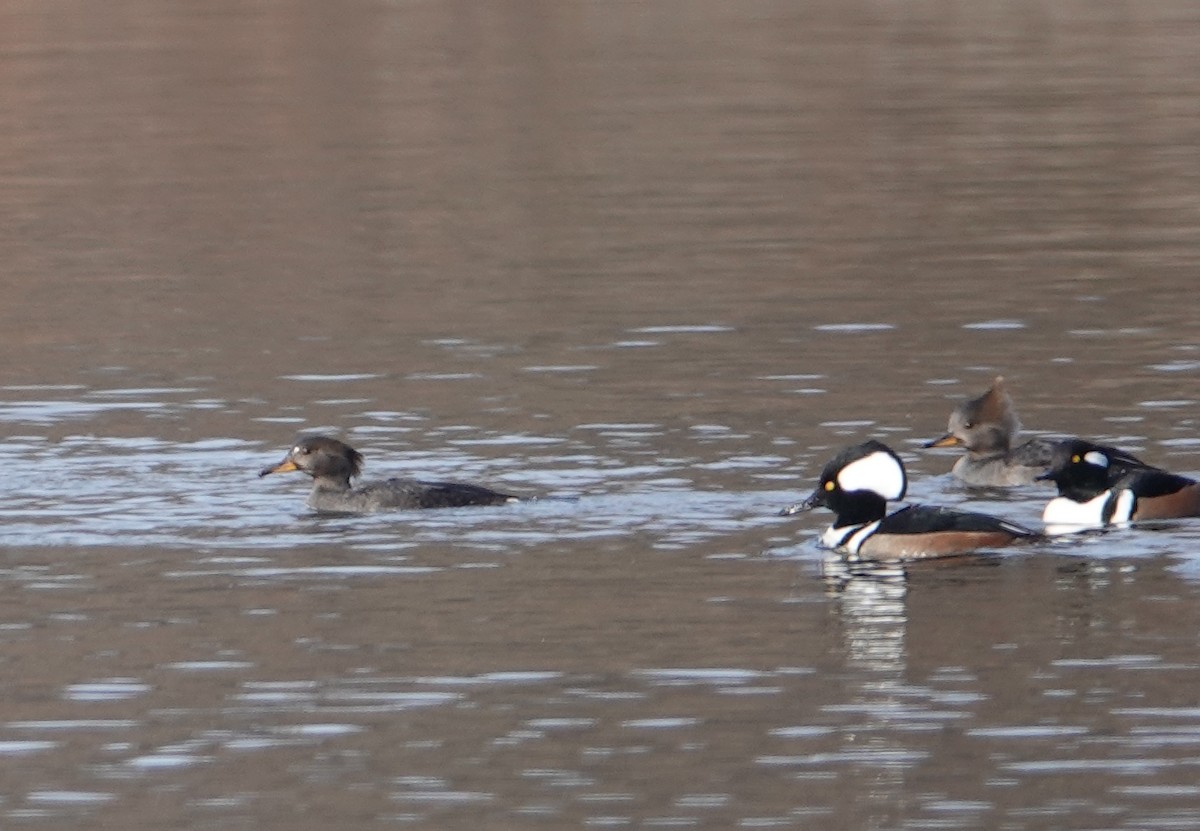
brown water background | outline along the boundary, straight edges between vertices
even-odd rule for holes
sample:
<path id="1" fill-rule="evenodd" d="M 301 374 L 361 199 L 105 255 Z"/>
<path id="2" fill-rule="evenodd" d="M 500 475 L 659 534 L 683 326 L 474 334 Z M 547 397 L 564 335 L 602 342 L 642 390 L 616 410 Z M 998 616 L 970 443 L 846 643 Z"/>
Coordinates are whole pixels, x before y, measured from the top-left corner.
<path id="1" fill-rule="evenodd" d="M 1046 491 L 966 492 L 946 476 L 954 454 L 920 451 L 956 402 L 1007 375 L 1028 431 L 1100 436 L 1179 472 L 1199 472 L 1200 7 L 1190 2 L 596 2 L 92 3 L 52 0 L 0 7 L 0 454 L 0 818 L 4 828 L 404 828 L 1192 829 L 1200 823 L 1200 524 L 1187 522 L 1034 546 L 1020 553 L 862 577 L 836 573 L 814 543 L 827 517 L 778 518 L 840 445 L 876 436 L 905 452 L 915 500 L 970 504 L 1036 526 Z M 305 430 L 336 431 L 367 453 L 368 472 L 462 479 L 555 498 L 508 508 L 349 518 L 309 516 L 299 479 L 254 477 Z"/>

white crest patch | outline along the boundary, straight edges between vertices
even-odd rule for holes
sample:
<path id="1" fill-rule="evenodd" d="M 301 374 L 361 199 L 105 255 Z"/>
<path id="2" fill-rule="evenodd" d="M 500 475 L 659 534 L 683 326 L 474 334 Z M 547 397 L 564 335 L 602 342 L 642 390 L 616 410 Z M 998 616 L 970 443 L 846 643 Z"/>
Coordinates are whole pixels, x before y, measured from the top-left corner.
<path id="1" fill-rule="evenodd" d="M 1093 450 L 1088 452 L 1083 456 L 1083 460 L 1088 463 L 1097 467 L 1106 468 L 1109 466 L 1109 461 L 1106 455 L 1102 452 Z"/>
<path id="2" fill-rule="evenodd" d="M 880 495 L 886 500 L 894 500 L 902 498 L 906 489 L 906 476 L 902 465 L 896 457 L 882 451 L 876 451 L 843 467 L 837 474 L 837 483 L 843 491 L 871 491 Z"/>

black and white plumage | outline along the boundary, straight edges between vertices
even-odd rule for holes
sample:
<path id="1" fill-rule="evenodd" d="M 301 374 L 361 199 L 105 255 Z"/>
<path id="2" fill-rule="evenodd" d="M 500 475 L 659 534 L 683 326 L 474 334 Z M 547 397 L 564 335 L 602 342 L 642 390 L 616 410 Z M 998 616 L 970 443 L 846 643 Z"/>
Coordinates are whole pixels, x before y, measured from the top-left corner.
<path id="1" fill-rule="evenodd" d="M 960 555 L 980 549 L 1004 546 L 1020 541 L 1036 539 L 1039 535 L 1021 526 L 990 515 L 932 506 L 912 505 L 887 514 L 887 501 L 903 498 L 907 490 L 907 475 L 902 461 L 896 453 L 879 441 L 871 440 L 843 450 L 824 467 L 819 485 L 806 500 L 783 510 L 784 515 L 825 506 L 835 513 L 834 523 L 821 535 L 822 544 L 841 552 L 848 560 L 908 560 Z"/>
<path id="2" fill-rule="evenodd" d="M 1128 461 L 1134 457 L 1082 439 L 1064 441 L 1057 449 L 1049 470 L 1039 478 L 1054 482 L 1060 494 L 1048 502 L 1042 513 L 1049 533 L 1061 533 L 1145 520 L 1200 516 L 1200 484 L 1195 480 L 1140 463 L 1134 465 Z"/>
<path id="3" fill-rule="evenodd" d="M 420 509 L 494 505 L 519 501 L 518 497 L 475 485 L 450 482 L 433 482 L 395 478 L 352 485 L 351 480 L 359 475 L 363 462 L 362 454 L 342 441 L 327 436 L 310 436 L 299 439 L 282 461 L 261 471 L 259 476 L 300 470 L 313 478 L 313 487 L 307 503 L 314 511 L 336 513 L 368 513 L 385 510 Z"/>

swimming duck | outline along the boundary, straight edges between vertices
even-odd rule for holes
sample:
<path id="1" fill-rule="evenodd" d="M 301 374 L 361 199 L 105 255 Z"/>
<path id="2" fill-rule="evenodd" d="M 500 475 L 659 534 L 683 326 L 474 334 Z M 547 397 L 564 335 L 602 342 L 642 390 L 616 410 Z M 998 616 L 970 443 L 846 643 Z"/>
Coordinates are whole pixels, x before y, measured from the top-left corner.
<path id="1" fill-rule="evenodd" d="M 1131 466 L 1122 455 L 1113 455 L 1110 448 L 1080 439 L 1072 439 L 1059 444 L 1049 469 L 1038 478 L 1055 483 L 1060 494 L 1048 502 L 1042 515 L 1049 533 L 1058 533 L 1127 523 L 1132 521 L 1200 516 L 1200 482 L 1147 465 Z"/>
<path id="2" fill-rule="evenodd" d="M 301 438 L 290 450 L 282 461 L 261 471 L 259 476 L 300 470 L 313 478 L 313 487 L 307 502 L 309 507 L 319 512 L 366 513 L 391 509 L 419 509 L 493 505 L 519 501 L 518 497 L 475 485 L 446 482 L 432 482 L 394 478 L 351 486 L 351 479 L 359 475 L 364 457 L 349 445 L 332 437 L 318 435 Z"/>
<path id="3" fill-rule="evenodd" d="M 1005 487 L 1032 484 L 1051 462 L 1055 441 L 1035 437 L 1013 448 L 1013 442 L 1020 429 L 1020 423 L 1002 377 L 998 376 L 987 391 L 975 398 L 960 403 L 950 414 L 947 434 L 924 444 L 925 448 L 960 446 L 966 448 L 966 454 L 957 460 L 952 470 L 953 475 L 968 485 L 986 487 Z"/>
<path id="4" fill-rule="evenodd" d="M 960 403 L 950 414 L 947 434 L 924 444 L 925 448 L 963 446 L 967 452 L 953 465 L 952 474 L 967 485 L 979 487 L 1008 487 L 1032 484 L 1043 480 L 1042 475 L 1057 457 L 1057 450 L 1063 442 L 1072 439 L 1050 438 L 1033 438 L 1013 447 L 1013 443 L 1020 429 L 1020 423 L 1002 376 L 997 376 L 988 390 L 976 398 Z M 1111 474 L 1116 476 L 1128 469 L 1146 467 L 1137 457 L 1113 447 L 1100 446 L 1114 463 Z"/>
<path id="5" fill-rule="evenodd" d="M 887 501 L 904 498 L 907 488 L 907 475 L 902 461 L 895 452 L 880 442 L 872 440 L 843 450 L 825 466 L 818 486 L 807 499 L 782 510 L 784 516 L 822 506 L 834 511 L 835 521 L 820 537 L 824 546 L 840 551 L 849 561 L 872 560 L 914 560 L 958 555 L 1037 539 L 1040 535 L 1017 524 L 990 515 L 935 506 L 911 505 L 887 514 Z"/>

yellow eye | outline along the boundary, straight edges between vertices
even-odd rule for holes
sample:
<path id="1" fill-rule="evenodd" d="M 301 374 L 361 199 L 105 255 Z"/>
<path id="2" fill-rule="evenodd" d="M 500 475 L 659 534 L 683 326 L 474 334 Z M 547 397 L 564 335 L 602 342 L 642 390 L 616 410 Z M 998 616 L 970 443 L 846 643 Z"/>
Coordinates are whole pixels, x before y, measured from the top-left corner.
<path id="1" fill-rule="evenodd" d="M 828 492 L 832 492 L 836 487 L 835 482 L 831 480 L 824 482 L 824 490 Z"/>
<path id="2" fill-rule="evenodd" d="M 1081 462 L 1083 458 L 1078 454 L 1076 454 L 1071 457 L 1071 463 L 1077 464 Z"/>

